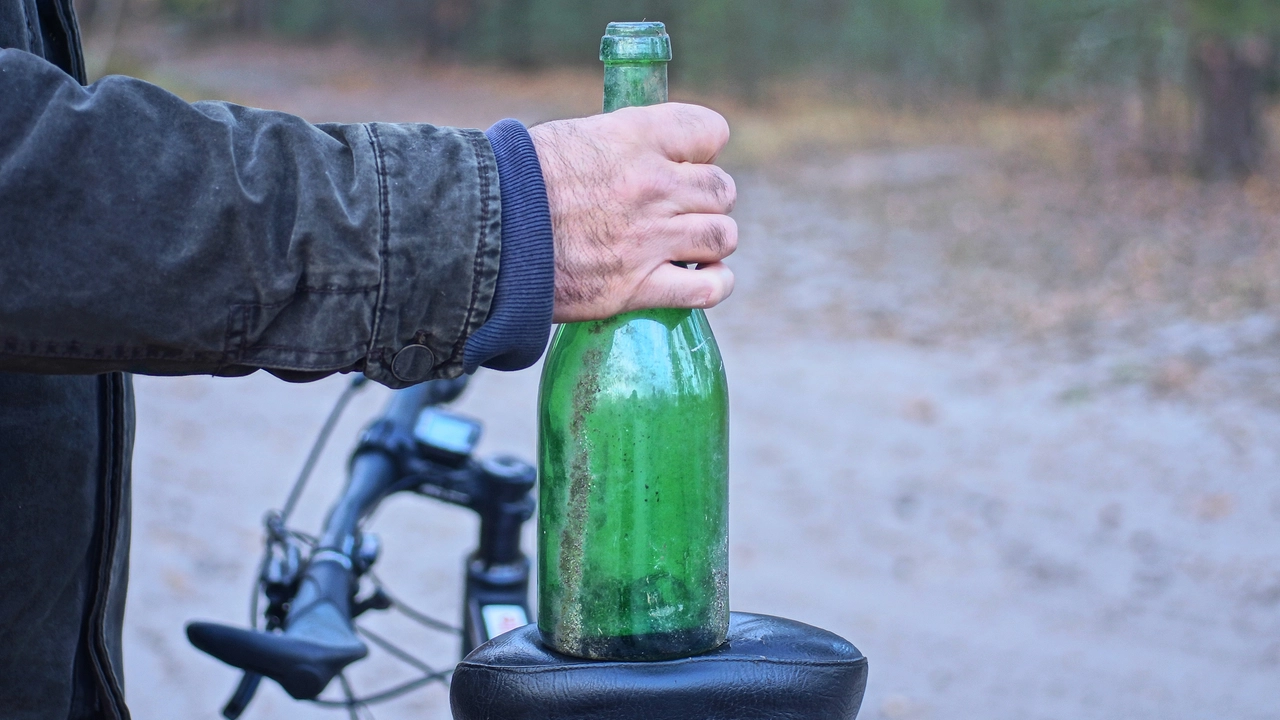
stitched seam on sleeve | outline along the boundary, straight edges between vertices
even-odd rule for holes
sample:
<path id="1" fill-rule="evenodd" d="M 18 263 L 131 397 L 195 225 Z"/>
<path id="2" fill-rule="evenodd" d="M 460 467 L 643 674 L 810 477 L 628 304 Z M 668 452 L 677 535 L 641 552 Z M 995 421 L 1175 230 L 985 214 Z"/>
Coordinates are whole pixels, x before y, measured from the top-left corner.
<path id="1" fill-rule="evenodd" d="M 456 360 L 464 350 L 469 328 L 475 324 L 478 313 L 476 308 L 480 289 L 480 277 L 483 267 L 484 252 L 490 240 L 488 233 L 490 211 L 490 174 L 483 171 L 483 153 L 479 139 L 474 133 L 468 136 L 476 162 L 476 172 L 479 177 L 481 206 L 478 221 L 478 238 L 473 265 L 472 290 L 467 313 L 465 317 L 462 331 L 452 351 L 450 360 Z"/>
<path id="2" fill-rule="evenodd" d="M 373 124 L 364 124 L 374 154 L 376 175 L 378 184 L 378 194 L 380 225 L 378 229 L 379 239 L 380 280 L 375 302 L 375 311 L 367 356 L 369 360 L 373 360 L 380 336 L 385 297 L 388 293 L 388 248 L 390 240 L 390 220 L 389 193 L 384 154 L 376 128 Z"/>
<path id="3" fill-rule="evenodd" d="M 215 373 L 219 372 L 228 366 L 234 364 L 236 360 L 236 353 L 232 351 L 231 347 L 233 342 L 233 338 L 238 330 L 235 320 L 238 308 L 233 304 L 228 309 L 228 315 L 224 334 L 222 358 L 215 369 Z"/>
<path id="4" fill-rule="evenodd" d="M 24 3 L 24 12 L 26 24 L 27 37 L 26 39 L 27 49 L 32 49 L 38 35 L 34 23 L 33 12 L 38 12 L 34 3 Z M 44 38 L 40 38 L 42 43 Z"/>
<path id="5" fill-rule="evenodd" d="M 299 286 L 297 289 L 298 294 L 335 295 L 360 294 L 366 294 L 370 292 L 375 292 L 379 289 L 379 285 L 373 284 L 374 285 L 349 287 L 343 286 Z M 295 301 L 291 300 L 279 303 L 272 303 L 259 306 L 275 306 L 287 304 Z"/>
<path id="6" fill-rule="evenodd" d="M 250 305 L 243 305 L 240 309 L 240 326 L 239 341 L 236 356 L 236 360 L 243 360 L 247 352 L 248 346 L 248 335 L 252 309 Z"/>

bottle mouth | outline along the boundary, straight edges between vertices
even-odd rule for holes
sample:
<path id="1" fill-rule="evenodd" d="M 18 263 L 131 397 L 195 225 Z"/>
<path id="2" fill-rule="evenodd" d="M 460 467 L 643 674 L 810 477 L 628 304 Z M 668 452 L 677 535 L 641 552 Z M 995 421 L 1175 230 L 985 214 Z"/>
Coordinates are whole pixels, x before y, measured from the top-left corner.
<path id="1" fill-rule="evenodd" d="M 606 63 L 626 63 L 665 62 L 671 60 L 670 39 L 662 22 L 615 22 L 608 25 L 601 43 L 600 59 Z"/>
<path id="2" fill-rule="evenodd" d="M 644 21 L 642 22 L 613 22 L 608 24 L 605 35 L 610 36 L 635 37 L 658 37 L 666 35 L 664 23 L 658 22 Z"/>

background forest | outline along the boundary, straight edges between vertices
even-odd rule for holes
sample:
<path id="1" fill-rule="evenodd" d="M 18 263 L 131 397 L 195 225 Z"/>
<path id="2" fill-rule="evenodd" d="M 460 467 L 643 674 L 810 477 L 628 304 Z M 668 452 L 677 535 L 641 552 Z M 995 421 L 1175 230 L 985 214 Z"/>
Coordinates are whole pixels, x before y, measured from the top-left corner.
<path id="1" fill-rule="evenodd" d="M 836 90 L 872 85 L 892 101 L 918 103 L 962 93 L 1017 102 L 1074 103 L 1106 93 L 1127 93 L 1140 99 L 1149 158 L 1156 165 L 1177 164 L 1176 146 L 1194 144 L 1193 165 L 1208 176 L 1246 175 L 1260 165 L 1265 138 L 1258 114 L 1265 97 L 1280 88 L 1280 0 L 697 0 L 157 0 L 163 11 L 204 31 L 266 32 L 297 39 L 355 35 L 377 44 L 413 48 L 434 60 L 490 63 L 523 69 L 596 63 L 590 51 L 607 21 L 619 19 L 659 18 L 668 24 L 680 52 L 676 82 L 727 93 L 754 104 L 768 102 L 770 87 L 799 78 L 824 82 Z M 87 5 L 89 13 L 130 0 L 98 0 Z M 1176 136 L 1182 126 L 1194 126 L 1194 142 Z"/>

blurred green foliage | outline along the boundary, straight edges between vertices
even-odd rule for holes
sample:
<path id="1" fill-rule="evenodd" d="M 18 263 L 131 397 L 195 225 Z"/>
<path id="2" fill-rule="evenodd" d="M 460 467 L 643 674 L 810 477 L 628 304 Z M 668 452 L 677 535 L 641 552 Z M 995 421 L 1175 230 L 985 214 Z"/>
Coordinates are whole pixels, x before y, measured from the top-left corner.
<path id="1" fill-rule="evenodd" d="M 317 36 L 333 32 L 342 22 L 344 9 L 337 0 L 278 0 L 270 5 L 268 16 L 273 27 L 284 35 L 299 37 Z"/>
<path id="2" fill-rule="evenodd" d="M 880 79 L 888 89 L 907 93 L 945 88 L 969 89 L 987 97 L 1067 97 L 1099 85 L 1139 86 L 1160 82 L 1182 83 L 1186 80 L 1188 49 L 1200 33 L 1233 36 L 1258 33 L 1273 37 L 1280 29 L 1280 0 L 163 0 L 174 13 L 207 16 L 210 4 L 229 7 L 219 18 L 255 18 L 276 32 L 296 36 L 317 36 L 345 30 L 381 43 L 416 44 L 435 55 L 521 67 L 593 63 L 599 37 L 607 21 L 649 19 L 666 21 L 675 43 L 677 81 L 721 86 L 748 98 L 758 97 L 768 80 L 813 74 L 832 81 Z"/>
<path id="3" fill-rule="evenodd" d="M 592 50 L 604 24 L 613 19 L 660 19 L 669 24 L 679 61 L 675 68 L 681 79 L 703 84 L 730 82 L 734 91 L 752 98 L 759 93 L 764 79 L 816 73 L 829 80 L 875 77 L 902 91 L 958 86 L 975 89 L 983 95 L 1037 96 L 1072 92 L 1082 82 L 1124 82 L 1134 76 L 1144 54 L 1167 54 L 1161 73 L 1176 77 L 1182 68 L 1172 57 L 1179 54 L 1183 35 L 1165 31 L 1174 24 L 1162 14 L 1148 11 L 1153 0 L 792 0 L 785 2 L 758 0 L 701 0 L 693 3 L 656 0 L 492 0 L 476 3 L 475 35 L 465 46 L 476 56 L 518 64 L 594 61 Z M 538 42 L 528 49 L 504 38 L 521 32 Z"/>
<path id="4" fill-rule="evenodd" d="M 1231 37 L 1237 37 L 1250 34 L 1274 34 L 1280 27 L 1280 0 L 1191 0 L 1190 5 L 1192 25 L 1201 32 Z"/>
<path id="5" fill-rule="evenodd" d="M 199 22 L 212 22 L 221 17 L 224 13 L 228 4 L 225 0 L 161 0 L 160 6 L 169 13 L 182 18 Z"/>

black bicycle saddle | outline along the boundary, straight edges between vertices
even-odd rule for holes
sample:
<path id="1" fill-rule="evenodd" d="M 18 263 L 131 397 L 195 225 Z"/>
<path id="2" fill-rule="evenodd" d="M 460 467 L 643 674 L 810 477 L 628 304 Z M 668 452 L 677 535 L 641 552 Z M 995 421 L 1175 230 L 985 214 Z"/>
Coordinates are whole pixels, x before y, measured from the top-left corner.
<path id="1" fill-rule="evenodd" d="M 867 660 L 855 646 L 833 633 L 790 620 L 770 616 L 732 612 L 728 640 L 722 647 L 695 657 L 659 662 L 606 662 L 582 660 L 553 653 L 541 644 L 534 624 L 502 635 L 477 648 L 458 665 L 452 679 L 450 698 L 454 720 L 852 720 L 857 717 L 867 681 Z"/>

